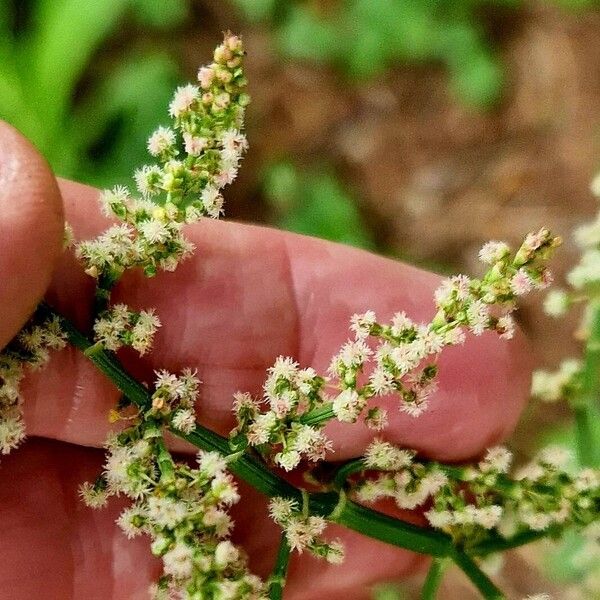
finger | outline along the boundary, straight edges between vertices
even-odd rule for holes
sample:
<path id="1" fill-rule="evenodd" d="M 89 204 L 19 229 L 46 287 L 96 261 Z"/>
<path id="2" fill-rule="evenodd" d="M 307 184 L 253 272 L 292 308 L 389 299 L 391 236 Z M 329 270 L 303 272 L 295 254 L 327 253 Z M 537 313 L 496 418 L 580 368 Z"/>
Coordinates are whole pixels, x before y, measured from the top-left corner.
<path id="1" fill-rule="evenodd" d="M 115 298 L 136 308 L 155 307 L 163 323 L 151 356 L 138 361 L 125 351 L 121 356 L 138 377 L 150 382 L 156 367 L 177 371 L 187 366 L 197 369 L 203 385 L 197 413 L 202 423 L 224 434 L 232 427 L 231 396 L 239 389 L 259 394 L 268 367 L 279 354 L 294 356 L 302 364 L 324 372 L 330 359 L 348 335 L 348 321 L 351 314 L 373 308 L 381 319 L 388 319 L 395 311 L 404 310 L 414 319 L 429 321 L 434 313 L 432 294 L 440 279 L 432 274 L 356 249 L 265 228 L 206 220 L 188 230 L 188 235 L 198 248 L 193 258 L 183 263 L 175 273 L 163 273 L 149 280 L 138 272 L 128 273 L 116 289 Z M 530 363 L 523 337 L 507 342 L 486 334 L 470 338 L 464 346 L 446 350 L 440 362 L 440 386 L 426 413 L 416 419 L 398 411 L 394 400 L 386 400 L 391 422 L 385 437 L 439 459 L 456 460 L 471 457 L 506 437 L 515 424 L 527 395 Z M 27 422 L 32 433 L 87 445 L 101 444 L 107 432 L 106 414 L 118 394 L 79 353 L 68 350 L 55 356 L 48 370 L 29 379 L 26 391 Z M 85 327 L 94 284 L 69 255 L 62 260 L 51 287 L 48 300 Z M 62 187 L 68 221 L 73 225 L 77 238 L 89 238 L 107 225 L 97 214 L 95 189 L 66 182 Z M 327 428 L 335 443 L 335 459 L 358 455 L 373 436 L 360 422 L 351 426 L 334 423 Z"/>
<path id="2" fill-rule="evenodd" d="M 0 531 L 0 546 L 3 550 L 0 572 L 1 597 L 13 600 L 28 600 L 41 597 L 51 600 L 77 600 L 83 598 L 91 600 L 147 600 L 149 583 L 158 577 L 161 565 L 150 553 L 148 539 L 127 540 L 114 523 L 124 502 L 116 500 L 104 511 L 92 511 L 78 499 L 77 488 L 82 481 L 96 478 L 102 460 L 100 452 L 48 441 L 32 440 L 19 451 L 5 458 L 2 463 L 3 483 L 0 487 L 0 510 L 2 514 L 2 527 Z"/>
<path id="3" fill-rule="evenodd" d="M 62 204 L 57 184 L 47 164 L 33 146 L 12 127 L 0 120 L 0 345 L 0 349 L 14 336 L 33 311 L 49 285 L 53 268 L 61 248 L 63 227 Z"/>

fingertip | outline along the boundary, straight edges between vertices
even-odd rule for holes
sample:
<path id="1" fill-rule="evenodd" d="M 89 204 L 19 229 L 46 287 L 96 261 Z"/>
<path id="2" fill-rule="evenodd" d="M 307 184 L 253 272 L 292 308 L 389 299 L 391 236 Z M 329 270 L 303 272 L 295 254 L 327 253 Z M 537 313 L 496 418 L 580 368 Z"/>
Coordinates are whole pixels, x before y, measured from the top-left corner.
<path id="1" fill-rule="evenodd" d="M 61 250 L 63 235 L 63 214 L 61 197 L 56 181 L 47 163 L 31 143 L 10 125 L 0 121 L 0 307 L 2 316 L 0 323 L 0 349 L 12 338 L 35 309 L 49 284 L 56 260 Z"/>

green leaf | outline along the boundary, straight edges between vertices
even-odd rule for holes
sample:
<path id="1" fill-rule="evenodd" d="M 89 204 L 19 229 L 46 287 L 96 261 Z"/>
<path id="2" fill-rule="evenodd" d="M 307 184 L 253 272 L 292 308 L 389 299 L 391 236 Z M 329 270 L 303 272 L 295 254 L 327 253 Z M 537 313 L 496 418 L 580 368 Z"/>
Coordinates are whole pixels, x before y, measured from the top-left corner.
<path id="1" fill-rule="evenodd" d="M 338 56 L 344 50 L 334 25 L 325 20 L 320 19 L 307 7 L 295 5 L 289 12 L 287 20 L 283 24 L 278 35 L 278 41 L 281 51 L 285 54 L 298 59 L 322 61 L 330 61 Z"/>
<path id="2" fill-rule="evenodd" d="M 472 55 L 467 62 L 452 70 L 452 87 L 455 92 L 464 103 L 476 107 L 485 107 L 493 105 L 499 99 L 504 83 L 504 75 L 503 68 L 493 56 L 482 53 Z"/>

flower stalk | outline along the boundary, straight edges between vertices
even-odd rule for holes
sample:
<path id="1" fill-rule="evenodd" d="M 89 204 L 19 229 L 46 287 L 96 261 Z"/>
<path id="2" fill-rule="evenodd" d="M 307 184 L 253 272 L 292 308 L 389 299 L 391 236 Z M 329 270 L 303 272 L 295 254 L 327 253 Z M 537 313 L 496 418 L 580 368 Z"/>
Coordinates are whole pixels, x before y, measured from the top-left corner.
<path id="1" fill-rule="evenodd" d="M 281 537 L 275 565 L 272 573 L 269 579 L 269 600 L 282 600 L 283 596 L 283 591 L 285 586 L 288 568 L 291 555 L 291 549 L 287 540 L 286 534 L 282 533 Z"/>
<path id="2" fill-rule="evenodd" d="M 422 588 L 421 595 L 421 600 L 435 600 L 443 577 L 444 572 L 448 565 L 448 560 L 436 558 L 432 560 L 430 567 Z"/>
<path id="3" fill-rule="evenodd" d="M 600 303 L 596 302 L 591 306 L 592 313 L 590 333 L 586 344 L 582 377 L 582 384 L 578 395 L 572 398 L 571 402 L 575 417 L 576 435 L 578 456 L 582 466 L 591 467 L 600 467 Z"/>

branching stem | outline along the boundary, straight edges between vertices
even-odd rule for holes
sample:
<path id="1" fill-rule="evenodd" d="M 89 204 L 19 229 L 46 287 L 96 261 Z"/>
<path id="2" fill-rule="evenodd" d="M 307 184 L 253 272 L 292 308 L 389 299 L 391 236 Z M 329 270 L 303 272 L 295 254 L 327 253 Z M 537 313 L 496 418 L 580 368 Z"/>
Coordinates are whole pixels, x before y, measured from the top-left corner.
<path id="1" fill-rule="evenodd" d="M 209 451 L 216 451 L 231 458 L 228 467 L 232 472 L 268 497 L 280 496 L 296 500 L 301 505 L 307 503 L 310 514 L 319 515 L 364 535 L 404 549 L 442 559 L 450 559 L 460 567 L 476 586 L 486 600 L 502 600 L 504 596 L 479 567 L 471 557 L 454 545 L 452 538 L 444 533 L 411 524 L 370 509 L 349 500 L 340 503 L 340 494 L 336 492 L 305 493 L 271 471 L 263 461 L 248 452 L 233 452 L 229 440 L 198 424 L 193 432 L 186 434 L 171 427 L 172 432 L 199 448 Z M 151 405 L 151 393 L 126 372 L 116 357 L 93 343 L 68 320 L 44 303 L 39 310 L 47 316 L 58 317 L 69 340 L 112 381 L 119 390 L 140 408 L 144 409 Z M 537 534 L 532 536 L 525 535 L 506 540 L 502 538 L 493 539 L 470 550 L 472 554 L 482 556 L 496 551 L 519 546 L 542 536 Z M 345 464 L 336 475 L 335 483 L 340 489 L 348 476 L 363 469 L 365 465 L 361 459 Z M 314 423 L 326 419 L 330 406 L 313 412 L 310 422 Z M 281 561 L 279 568 L 283 568 L 286 549 L 280 547 Z M 164 456 L 164 468 L 168 471 L 167 461 Z"/>
<path id="2" fill-rule="evenodd" d="M 285 532 L 282 532 L 275 565 L 271 576 L 269 579 L 269 600 L 282 600 L 283 596 L 283 590 L 285 586 L 291 551 Z"/>
<path id="3" fill-rule="evenodd" d="M 432 560 L 430 567 L 421 592 L 421 600 L 435 600 L 443 577 L 443 574 L 449 562 L 447 559 L 437 558 Z"/>

